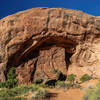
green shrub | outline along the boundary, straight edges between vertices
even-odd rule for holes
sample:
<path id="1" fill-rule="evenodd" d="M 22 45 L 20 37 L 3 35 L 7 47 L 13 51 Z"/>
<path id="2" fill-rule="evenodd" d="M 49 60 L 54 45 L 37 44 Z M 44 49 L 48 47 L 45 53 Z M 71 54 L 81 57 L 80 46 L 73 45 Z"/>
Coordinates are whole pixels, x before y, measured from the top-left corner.
<path id="1" fill-rule="evenodd" d="M 4 97 L 2 98 L 1 96 L 0 100 L 27 100 L 27 99 L 20 97 L 15 97 L 17 98 L 13 97 Z"/>
<path id="2" fill-rule="evenodd" d="M 43 83 L 41 84 L 37 84 L 40 86 L 38 87 L 42 87 L 45 88 L 49 86 Z"/>
<path id="3" fill-rule="evenodd" d="M 4 99 L 6 98 L 10 98 L 9 99 L 10 100 L 18 100 L 16 99 L 21 100 L 23 100 L 21 99 L 26 100 L 22 98 L 16 98 L 19 97 L 22 95 L 26 95 L 26 93 L 28 93 L 30 91 L 34 91 L 38 90 L 39 87 L 35 85 L 20 85 L 20 86 L 13 88 L 9 89 L 7 88 L 0 90 L 0 98 L 3 98 L 1 99 L 0 100 L 8 100 L 8 99 Z M 12 99 L 12 98 L 13 98 L 14 99 Z"/>
<path id="4" fill-rule="evenodd" d="M 72 74 L 71 74 L 69 76 L 68 74 L 67 80 L 71 83 L 69 84 L 74 84 L 75 79 L 76 75 Z"/>
<path id="5" fill-rule="evenodd" d="M 13 66 L 9 71 L 7 75 L 7 81 L 3 84 L 5 84 L 5 87 L 10 88 L 12 88 L 16 86 L 17 84 L 16 76 L 15 72 L 15 68 Z"/>
<path id="6" fill-rule="evenodd" d="M 41 98 L 46 98 L 48 94 L 48 91 L 45 89 L 41 88 L 39 89 L 35 92 L 33 93 L 32 98 L 38 98 L 36 99 Z"/>
<path id="7" fill-rule="evenodd" d="M 0 83 L 0 88 L 12 88 L 16 86 L 17 85 L 17 81 L 15 72 L 15 68 L 13 66 L 9 71 L 7 75 L 7 80 L 4 82 Z"/>
<path id="8" fill-rule="evenodd" d="M 5 87 L 5 83 L 0 83 L 0 88 L 4 88 Z"/>
<path id="9" fill-rule="evenodd" d="M 83 97 L 83 100 L 100 100 L 100 84 L 99 82 L 96 86 L 96 88 L 90 88 L 88 89 Z"/>
<path id="10" fill-rule="evenodd" d="M 10 79 L 5 82 L 5 87 L 8 88 L 14 88 L 17 84 L 16 85 L 17 81 L 17 80 Z"/>
<path id="11" fill-rule="evenodd" d="M 78 83 L 74 83 L 74 85 L 72 82 L 68 83 L 66 83 L 63 81 L 57 81 L 56 84 L 56 86 L 54 87 L 59 88 L 68 88 L 66 89 L 75 88 L 80 88 L 81 87 Z"/>
<path id="12" fill-rule="evenodd" d="M 8 73 L 7 76 L 8 79 L 15 79 L 16 77 L 15 71 L 15 67 L 13 67 L 11 68 L 10 69 Z"/>
<path id="13" fill-rule="evenodd" d="M 39 84 L 43 83 L 43 79 L 38 78 L 38 80 L 37 78 L 34 82 L 35 84 Z"/>
<path id="14" fill-rule="evenodd" d="M 91 78 L 88 74 L 84 74 L 80 79 L 81 82 L 84 82 L 90 80 Z"/>
<path id="15" fill-rule="evenodd" d="M 32 91 L 36 91 L 39 87 L 35 85 L 24 85 L 20 86 L 17 90 L 18 91 L 19 89 L 20 94 L 27 93 L 25 92 Z"/>
<path id="16" fill-rule="evenodd" d="M 20 86 L 13 88 L 12 90 L 15 94 L 15 91 L 17 96 L 18 96 L 26 93 L 30 91 L 34 91 L 38 89 L 38 86 L 34 85 L 33 86 L 29 85 L 20 85 Z"/>
<path id="17" fill-rule="evenodd" d="M 76 83 L 74 83 L 72 87 L 73 88 L 81 88 L 80 84 Z"/>
<path id="18" fill-rule="evenodd" d="M 56 84 L 56 86 L 54 87 L 59 88 L 66 88 L 67 86 L 67 84 L 63 81 L 57 81 Z"/>

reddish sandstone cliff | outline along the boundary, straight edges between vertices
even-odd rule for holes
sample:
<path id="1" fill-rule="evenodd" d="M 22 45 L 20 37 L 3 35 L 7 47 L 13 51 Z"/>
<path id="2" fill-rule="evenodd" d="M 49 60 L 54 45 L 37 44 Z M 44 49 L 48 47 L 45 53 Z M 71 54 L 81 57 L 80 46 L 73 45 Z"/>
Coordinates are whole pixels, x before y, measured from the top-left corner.
<path id="1" fill-rule="evenodd" d="M 65 75 L 70 74 L 68 73 L 73 73 L 79 76 L 85 73 L 90 69 L 94 68 L 95 67 L 97 75 L 98 73 L 99 75 L 100 66 L 99 68 L 100 62 L 100 46 L 99 48 L 100 42 L 100 18 L 95 16 L 89 15 L 81 11 L 59 8 L 32 8 L 34 9 L 27 10 L 4 18 L 0 20 L 0 81 L 4 81 L 6 79 L 6 75 L 8 71 L 11 67 L 15 67 L 16 69 L 16 73 L 18 74 L 19 84 L 24 83 L 30 83 L 34 82 L 35 79 L 40 78 L 45 79 L 43 80 L 52 79 L 57 79 L 56 74 L 52 71 L 56 70 L 58 70 L 61 72 Z"/>

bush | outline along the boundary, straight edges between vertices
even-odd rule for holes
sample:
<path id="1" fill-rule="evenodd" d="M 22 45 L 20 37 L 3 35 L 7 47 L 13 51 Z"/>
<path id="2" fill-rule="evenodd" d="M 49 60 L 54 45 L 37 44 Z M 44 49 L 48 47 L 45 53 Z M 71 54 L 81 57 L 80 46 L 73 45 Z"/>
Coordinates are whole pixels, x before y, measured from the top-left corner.
<path id="1" fill-rule="evenodd" d="M 38 90 L 34 93 L 33 92 L 32 98 L 38 98 L 36 99 L 41 98 L 46 98 L 48 94 L 48 91 L 45 89 L 41 88 Z"/>
<path id="2" fill-rule="evenodd" d="M 16 86 L 17 84 L 16 76 L 15 72 L 15 68 L 13 66 L 9 71 L 7 75 L 7 80 L 5 82 L 1 83 L 0 84 L 0 88 L 12 88 Z"/>
<path id="3" fill-rule="evenodd" d="M 0 90 L 0 98 L 3 98 L 1 99 L 0 100 L 26 100 L 25 99 L 24 97 L 24 99 L 19 97 L 22 95 L 26 95 L 26 93 L 28 93 L 30 91 L 34 91 L 38 90 L 38 86 L 34 85 L 20 85 L 20 86 L 13 88 L 9 89 L 7 88 Z M 20 98 L 17 98 L 18 97 Z M 6 98 L 7 98 L 8 99 L 6 99 Z"/>
<path id="4" fill-rule="evenodd" d="M 0 97 L 0 100 L 27 100 L 27 99 L 20 97 L 15 97 L 17 98 L 11 97 L 3 97 L 5 98 Z"/>
<path id="5" fill-rule="evenodd" d="M 5 83 L 5 87 L 10 88 L 14 88 L 17 84 L 16 76 L 15 72 L 15 68 L 13 66 L 9 71 L 7 75 L 7 79 L 8 78 L 6 82 Z"/>
<path id="6" fill-rule="evenodd" d="M 56 88 L 68 88 L 66 89 L 75 88 L 80 88 L 81 86 L 77 83 L 73 83 L 75 84 L 71 83 L 66 83 L 63 81 L 57 81 L 56 84 Z"/>
<path id="7" fill-rule="evenodd" d="M 56 84 L 56 88 L 66 88 L 67 86 L 67 84 L 63 81 L 57 81 Z"/>
<path id="8" fill-rule="evenodd" d="M 80 84 L 78 83 L 73 83 L 75 84 L 71 87 L 76 88 L 81 88 Z"/>
<path id="9" fill-rule="evenodd" d="M 39 79 L 39 78 L 34 81 L 35 84 L 39 84 L 43 83 L 43 79 Z"/>
<path id="10" fill-rule="evenodd" d="M 34 85 L 21 85 L 12 89 L 13 92 L 16 92 L 17 97 L 18 96 L 26 93 L 30 91 L 34 91 L 38 89 L 38 86 Z"/>
<path id="11" fill-rule="evenodd" d="M 5 87 L 5 83 L 0 83 L 0 88 L 4 88 Z"/>
<path id="12" fill-rule="evenodd" d="M 80 79 L 81 82 L 84 82 L 90 80 L 91 78 L 88 74 L 84 74 Z"/>
<path id="13" fill-rule="evenodd" d="M 17 84 L 16 85 L 17 81 L 17 80 L 10 79 L 5 82 L 5 87 L 8 88 L 14 88 Z"/>
<path id="14" fill-rule="evenodd" d="M 37 84 L 40 86 L 38 87 L 42 87 L 45 88 L 49 86 L 43 83 L 41 84 Z"/>
<path id="15" fill-rule="evenodd" d="M 15 79 L 16 78 L 15 69 L 13 66 L 12 69 L 11 67 L 8 73 L 7 76 L 8 79 Z"/>
<path id="16" fill-rule="evenodd" d="M 69 84 L 74 84 L 75 79 L 76 75 L 72 74 L 71 74 L 69 76 L 68 74 L 67 80 L 71 83 Z"/>
<path id="17" fill-rule="evenodd" d="M 100 84 L 99 82 L 96 86 L 96 88 L 92 88 L 87 90 L 86 94 L 83 96 L 83 100 L 100 100 Z"/>

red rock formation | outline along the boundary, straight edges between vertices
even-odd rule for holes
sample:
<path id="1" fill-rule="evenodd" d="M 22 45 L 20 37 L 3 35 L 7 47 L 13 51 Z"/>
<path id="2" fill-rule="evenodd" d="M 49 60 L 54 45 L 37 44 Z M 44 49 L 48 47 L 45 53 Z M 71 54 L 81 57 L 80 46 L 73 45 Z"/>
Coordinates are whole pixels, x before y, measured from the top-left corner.
<path id="1" fill-rule="evenodd" d="M 93 67 L 98 68 L 100 69 L 99 67 L 100 61 L 99 44 L 100 38 L 100 18 L 95 16 L 89 15 L 81 11 L 59 8 L 32 8 L 34 9 L 27 10 L 4 18 L 0 20 L 0 81 L 4 81 L 6 79 L 6 75 L 10 67 L 16 67 L 16 73 L 18 74 L 19 84 L 24 83 L 30 83 L 34 82 L 34 80 L 38 78 L 42 78 L 45 80 L 49 78 L 52 79 L 57 79 L 56 74 L 55 74 L 51 72 L 55 69 L 60 71 L 65 75 L 68 73 L 74 73 L 80 76 L 82 74 L 88 72 L 89 67 L 92 70 Z M 98 75 L 100 70 L 96 70 Z M 70 61 L 70 66 L 69 64 Z"/>

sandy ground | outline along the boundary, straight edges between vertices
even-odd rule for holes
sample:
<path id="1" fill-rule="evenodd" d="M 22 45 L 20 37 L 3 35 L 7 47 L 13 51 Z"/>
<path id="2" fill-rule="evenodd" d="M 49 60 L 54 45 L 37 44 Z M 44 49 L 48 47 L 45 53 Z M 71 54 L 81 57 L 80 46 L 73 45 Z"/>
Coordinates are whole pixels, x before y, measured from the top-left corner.
<path id="1" fill-rule="evenodd" d="M 84 94 L 85 94 L 87 89 L 91 86 L 95 87 L 96 85 L 99 81 L 97 80 L 91 80 L 89 81 L 88 81 L 84 83 L 81 84 L 81 88 L 70 89 L 68 90 L 65 88 L 60 89 L 62 88 L 59 89 L 53 88 L 54 89 L 49 89 L 49 92 L 51 96 L 49 97 L 51 98 L 41 99 L 37 99 L 40 100 L 84 100 L 82 99 Z M 36 99 L 30 99 L 30 95 L 33 93 L 30 93 L 28 100 L 38 100 Z"/>
<path id="2" fill-rule="evenodd" d="M 61 90 L 56 89 L 52 89 L 51 91 L 50 89 L 50 92 L 55 94 L 56 92 L 56 96 L 50 99 L 51 100 L 82 100 L 83 93 L 84 92 L 79 89 L 71 89 L 67 91 L 60 89 Z"/>
<path id="3" fill-rule="evenodd" d="M 55 94 L 53 98 L 49 99 L 52 100 L 82 100 L 84 94 L 86 90 L 89 86 L 95 86 L 96 84 L 97 82 L 98 84 L 98 80 L 91 80 L 82 84 L 81 85 L 83 89 L 78 88 L 80 89 L 76 88 L 77 89 L 68 89 L 70 90 L 62 89 L 52 89 L 48 90 L 51 92 L 49 93 Z"/>

